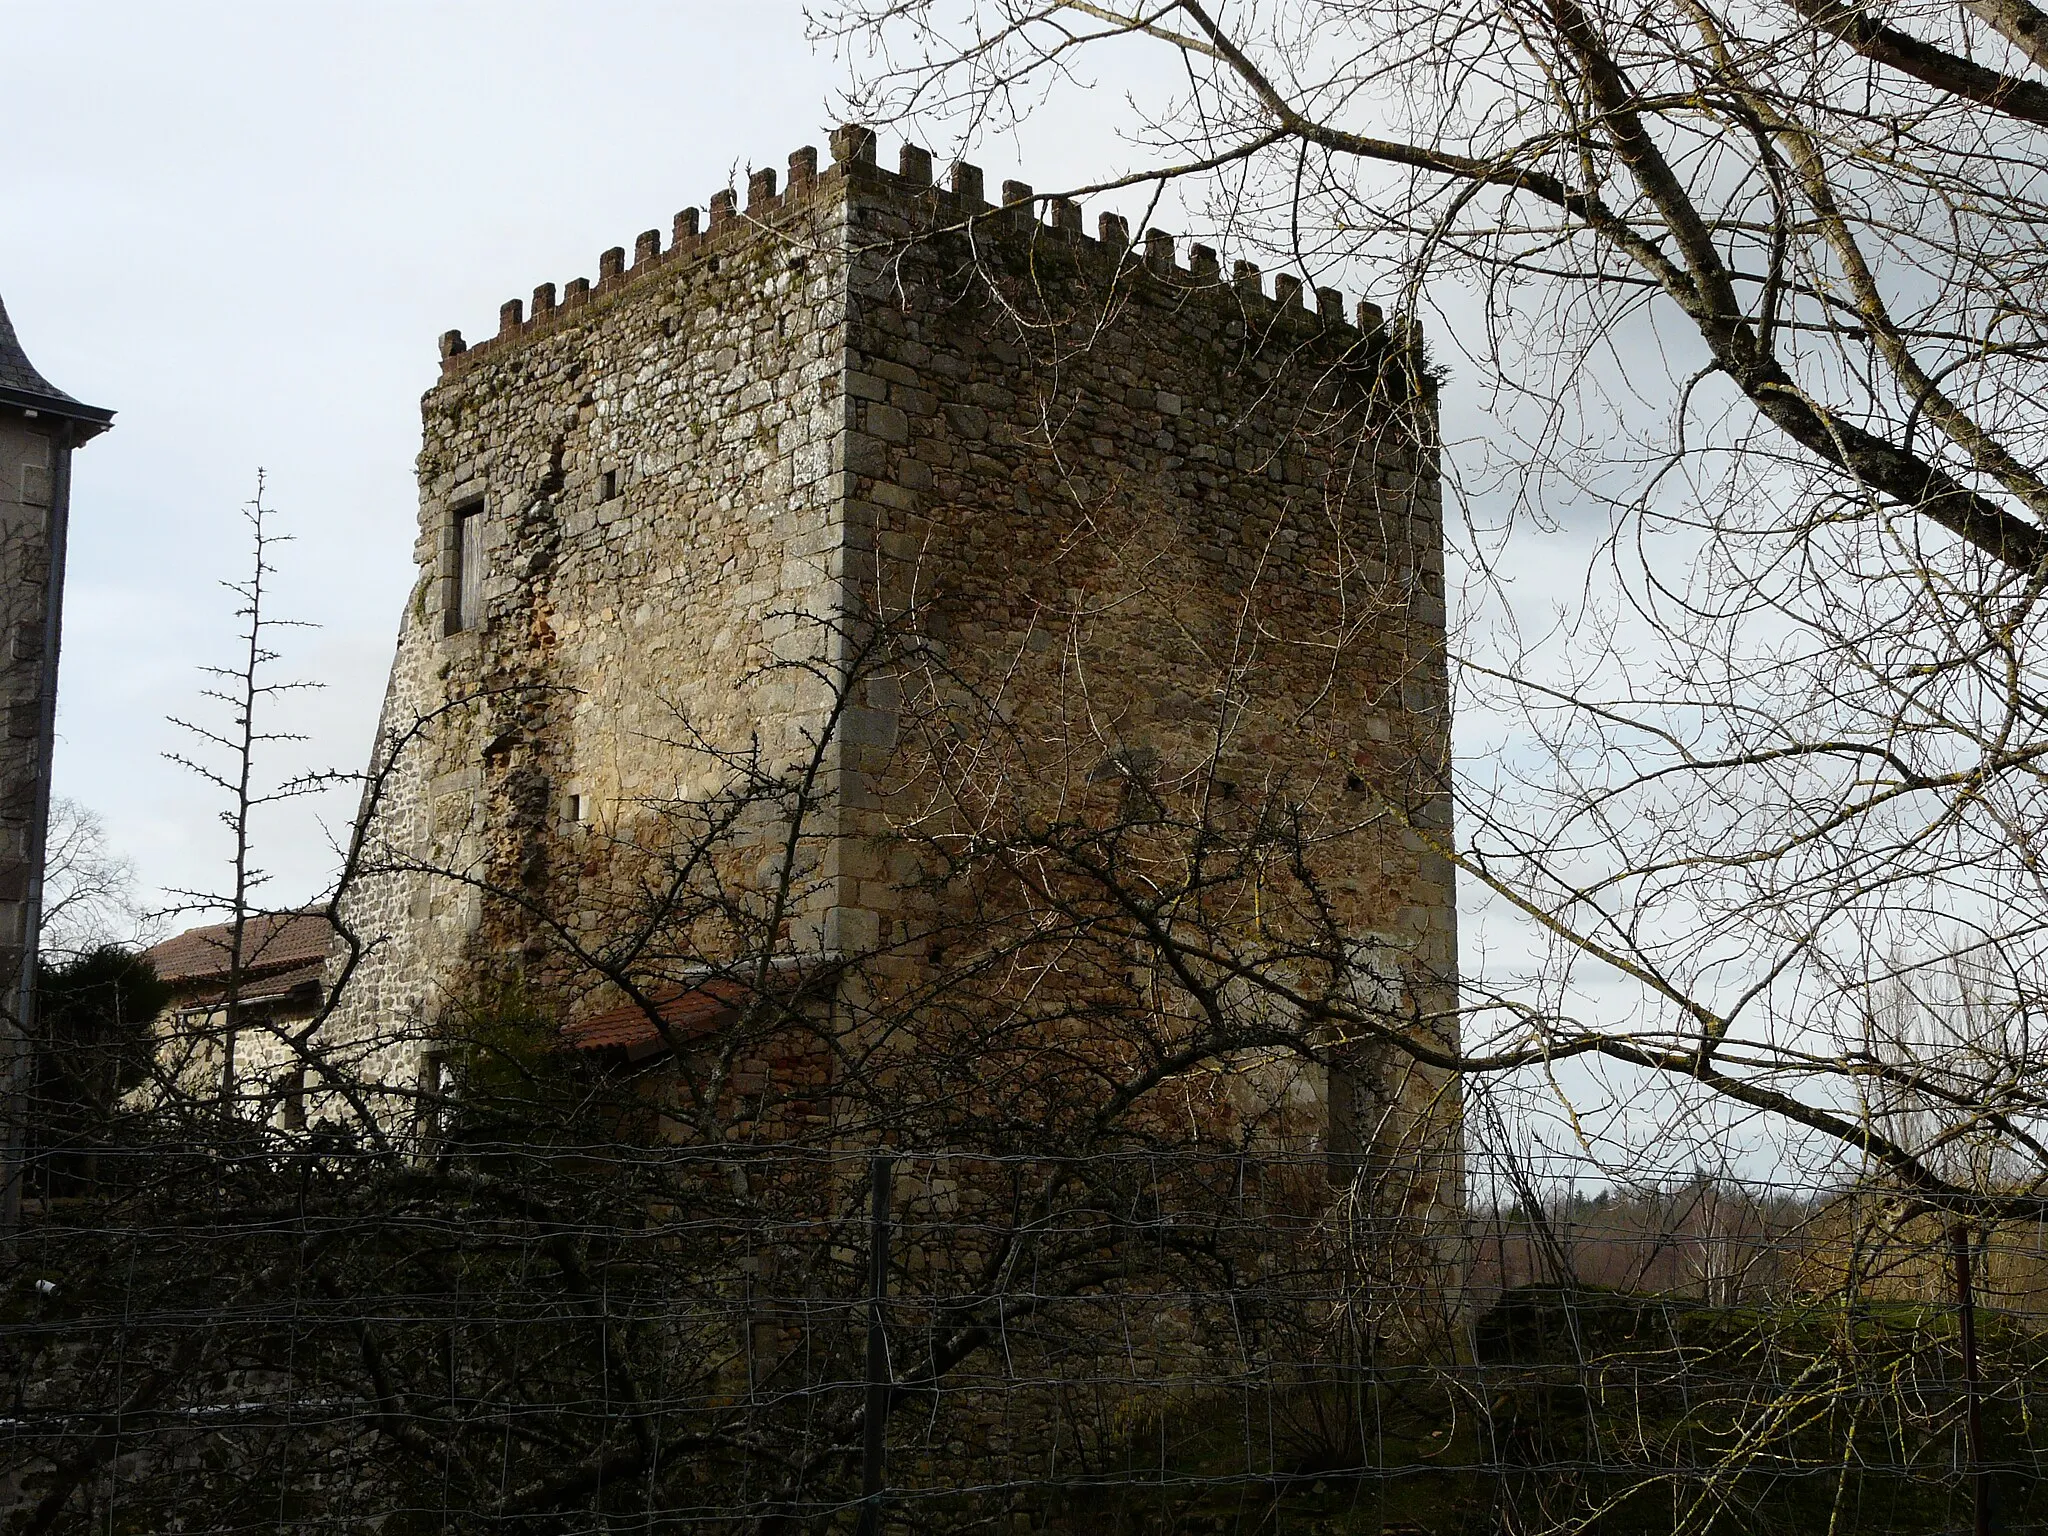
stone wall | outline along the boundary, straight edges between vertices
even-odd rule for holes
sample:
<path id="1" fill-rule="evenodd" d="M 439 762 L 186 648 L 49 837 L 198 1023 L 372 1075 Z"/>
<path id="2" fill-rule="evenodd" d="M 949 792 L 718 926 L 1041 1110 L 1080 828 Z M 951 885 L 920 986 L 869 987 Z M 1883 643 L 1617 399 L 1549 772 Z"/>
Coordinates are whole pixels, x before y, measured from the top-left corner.
<path id="1" fill-rule="evenodd" d="M 1204 815 L 1240 823 L 1283 802 L 1298 809 L 1317 843 L 1322 886 L 1358 943 L 1447 1043 L 1455 1039 L 1455 915 L 1450 866 L 1424 840 L 1449 828 L 1442 546 L 1432 398 L 1413 335 L 1391 331 L 1369 303 L 1347 318 L 1340 295 L 1239 267 L 1226 281 L 1215 252 L 1152 234 L 1135 250 L 1114 214 L 1086 236 L 1078 207 L 1059 201 L 1040 219 L 1029 186 L 1006 183 L 993 229 L 973 170 L 936 190 L 921 152 L 906 150 L 898 174 L 851 164 L 847 520 L 865 608 L 916 632 L 941 663 L 876 681 L 889 697 L 971 698 L 983 721 L 976 769 L 954 771 L 1009 820 L 1076 815 L 1108 785 L 1126 808 L 1133 792 L 1209 803 Z M 930 917 L 901 886 L 896 834 L 960 800 L 938 737 L 880 718 L 849 749 L 867 851 L 844 854 L 877 939 L 908 946 Z M 1379 1054 L 1302 1090 L 1327 1101 L 1331 1145 L 1386 1139 L 1390 1106 L 1425 1109 L 1444 1083 Z"/>
<path id="2" fill-rule="evenodd" d="M 0 707 L 5 717 L 0 722 L 0 983 L 6 986 L 8 1008 L 24 942 L 37 781 L 44 748 L 42 669 L 51 549 L 51 518 L 70 454 L 61 421 L 0 410 Z"/>
<path id="3" fill-rule="evenodd" d="M 696 235 L 697 211 L 679 217 L 680 247 L 644 236 L 630 268 L 619 250 L 601 257 L 599 283 L 537 292 L 531 319 L 512 304 L 498 344 L 447 352 L 444 380 L 425 397 L 417 583 L 403 620 L 377 751 L 395 766 L 382 787 L 374 853 L 540 894 L 566 926 L 601 943 L 611 870 L 586 868 L 588 850 L 625 844 L 655 806 L 699 800 L 723 778 L 722 749 L 758 749 L 765 763 L 800 757 L 823 698 L 800 674 L 763 669 L 810 647 L 804 617 L 836 613 L 840 502 L 831 486 L 842 423 L 844 284 L 839 200 L 802 175 L 782 198 L 757 193 L 743 222 L 726 197 L 714 201 L 710 228 Z M 417 1040 L 485 974 L 547 967 L 547 952 L 515 914 L 492 926 L 474 885 L 397 872 L 364 881 L 347 908 L 358 933 L 382 941 L 350 983 L 337 1031 Z M 459 627 L 458 519 L 474 508 L 483 521 L 481 611 L 473 626 Z M 573 995 L 589 977 L 561 976 L 564 1015 L 599 1004 Z M 409 1043 L 387 1047 L 392 1072 L 403 1077 Z"/>
<path id="4" fill-rule="evenodd" d="M 33 961 L 39 940 L 42 876 L 50 802 L 49 772 L 55 732 L 56 685 L 72 452 L 107 428 L 114 412 L 78 401 L 50 384 L 27 358 L 4 307 L 0 304 L 0 713 L 0 990 L 0 1230 L 12 1232 L 20 1210 L 24 1150 L 28 1143 L 35 1007 Z"/>

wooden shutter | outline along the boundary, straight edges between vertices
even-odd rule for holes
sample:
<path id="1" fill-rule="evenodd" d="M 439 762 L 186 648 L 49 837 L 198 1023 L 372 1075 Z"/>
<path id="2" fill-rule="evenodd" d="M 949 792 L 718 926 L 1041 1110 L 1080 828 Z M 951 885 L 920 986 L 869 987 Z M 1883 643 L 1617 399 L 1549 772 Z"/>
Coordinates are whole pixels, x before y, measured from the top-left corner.
<path id="1" fill-rule="evenodd" d="M 457 592 L 456 629 L 466 630 L 477 626 L 481 620 L 483 568 L 484 563 L 482 544 L 483 517 L 480 505 L 466 510 L 458 515 Z"/>

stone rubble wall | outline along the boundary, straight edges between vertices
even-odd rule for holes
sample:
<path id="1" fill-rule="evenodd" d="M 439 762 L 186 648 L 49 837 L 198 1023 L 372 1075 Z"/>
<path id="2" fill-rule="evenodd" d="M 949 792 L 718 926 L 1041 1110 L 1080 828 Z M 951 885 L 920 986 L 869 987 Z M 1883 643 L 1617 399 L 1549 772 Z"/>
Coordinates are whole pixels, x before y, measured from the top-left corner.
<path id="1" fill-rule="evenodd" d="M 807 619 L 836 614 L 837 501 L 830 484 L 841 423 L 843 292 L 839 202 L 811 181 L 750 210 L 753 222 L 737 221 L 728 196 L 714 200 L 712 228 L 663 254 L 648 236 L 631 270 L 617 251 L 601 259 L 602 280 L 556 306 L 544 289 L 529 320 L 510 307 L 501 345 L 447 351 L 443 381 L 425 397 L 418 583 L 405 615 L 380 734 L 380 752 L 426 717 L 437 717 L 397 754 L 375 835 L 383 855 L 546 896 L 566 924 L 600 942 L 612 902 L 589 852 L 629 841 L 651 807 L 700 800 L 721 781 L 721 752 L 758 751 L 771 766 L 804 755 L 824 699 L 812 680 L 771 664 L 808 651 Z M 338 1022 L 341 1032 L 429 1039 L 436 1017 L 485 971 L 520 966 L 519 934 L 488 929 L 478 891 L 456 879 L 404 872 L 366 879 L 346 908 L 353 928 L 381 944 L 353 980 Z M 455 516 L 480 500 L 485 521 L 482 623 L 453 634 Z"/>
<path id="2" fill-rule="evenodd" d="M 1224 819 L 1282 799 L 1308 807 L 1331 899 L 1377 966 L 1454 1041 L 1456 946 L 1452 869 L 1426 840 L 1449 829 L 1449 725 L 1440 492 L 1434 458 L 1434 405 L 1415 338 L 1361 304 L 1353 324 L 1337 294 L 1281 278 L 1270 295 L 1252 268 L 1225 279 L 1215 253 L 1152 235 L 1134 249 L 1113 214 L 1089 238 L 1074 204 L 1054 200 L 1048 222 L 1030 211 L 1030 188 L 1008 183 L 992 229 L 973 174 L 940 191 L 919 152 L 907 149 L 899 173 L 852 162 L 846 521 L 867 610 L 917 633 L 942 666 L 872 680 L 867 709 L 849 721 L 848 776 L 860 789 L 840 870 L 868 932 L 915 975 L 917 927 L 932 916 L 905 887 L 898 835 L 958 789 L 933 768 L 948 754 L 930 734 L 898 734 L 899 699 L 969 691 L 992 714 L 969 778 L 1016 817 L 1074 815 L 1109 779 L 1215 790 Z M 1240 1079 L 1237 1108 L 1308 1094 L 1353 1142 L 1407 1139 L 1438 1160 L 1457 1114 L 1442 1077 L 1381 1056 L 1327 1083 Z"/>

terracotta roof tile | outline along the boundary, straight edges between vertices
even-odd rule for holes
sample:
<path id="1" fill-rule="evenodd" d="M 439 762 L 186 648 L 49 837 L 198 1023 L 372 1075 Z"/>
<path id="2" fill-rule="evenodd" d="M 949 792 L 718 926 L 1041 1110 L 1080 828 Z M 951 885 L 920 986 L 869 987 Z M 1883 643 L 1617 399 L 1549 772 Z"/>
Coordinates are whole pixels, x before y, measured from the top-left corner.
<path id="1" fill-rule="evenodd" d="M 280 972 L 270 972 L 246 977 L 239 993 L 239 1004 L 250 1005 L 278 1001 L 304 989 L 317 999 L 319 987 L 326 969 L 322 961 Z M 208 1007 L 220 1004 L 225 998 L 225 988 L 217 984 L 195 986 L 181 993 L 177 1005 L 182 1008 Z"/>
<path id="2" fill-rule="evenodd" d="M 254 915 L 244 924 L 244 975 L 264 975 L 282 969 L 322 964 L 335 950 L 338 940 L 326 916 L 315 911 Z M 161 980 L 176 985 L 224 980 L 229 972 L 233 925 L 224 923 L 192 928 L 144 951 Z"/>
<path id="3" fill-rule="evenodd" d="M 739 981 L 715 979 L 687 988 L 671 986 L 655 992 L 656 1012 L 674 1035 L 686 1038 L 699 1036 L 734 1018 L 751 990 Z M 661 1032 L 640 1005 L 628 1003 L 562 1027 L 564 1042 L 575 1049 L 635 1048 L 661 1042 Z"/>

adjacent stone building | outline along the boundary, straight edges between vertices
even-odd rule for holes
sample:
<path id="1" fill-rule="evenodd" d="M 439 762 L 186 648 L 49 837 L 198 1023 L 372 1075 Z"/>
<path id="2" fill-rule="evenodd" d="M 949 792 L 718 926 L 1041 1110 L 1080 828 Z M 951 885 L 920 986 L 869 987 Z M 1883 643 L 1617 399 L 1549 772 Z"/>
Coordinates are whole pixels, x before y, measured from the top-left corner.
<path id="1" fill-rule="evenodd" d="M 598 275 L 505 304 L 491 340 L 443 336 L 441 378 L 423 401 L 417 582 L 403 616 L 373 772 L 368 865 L 345 910 L 365 949 L 332 1023 L 337 1037 L 371 1041 L 392 1083 L 435 1072 L 449 1012 L 516 995 L 585 1046 L 649 1045 L 659 1007 L 713 1020 L 743 992 L 729 975 L 698 986 L 677 945 L 630 947 L 667 890 L 744 892 L 690 919 L 701 970 L 714 971 L 720 930 L 811 982 L 817 1008 L 915 984 L 976 936 L 934 871 L 983 814 L 1013 829 L 1101 813 L 1145 824 L 1149 806 L 1201 791 L 1232 815 L 1314 822 L 1332 901 L 1368 973 L 1434 1041 L 1454 1040 L 1456 950 L 1451 872 L 1432 842 L 1449 827 L 1442 537 L 1430 390 L 1413 331 L 1285 275 L 1274 280 L 1104 215 L 1090 236 L 1078 207 L 1007 182 L 994 202 L 969 164 L 936 185 L 929 154 L 906 147 L 894 172 L 877 166 L 872 134 L 841 129 L 825 164 L 808 148 L 710 203 L 599 257 Z M 1451 1106 L 1431 1073 L 1339 1052 L 1329 1081 L 1307 1084 L 1328 1147 L 1370 1138 L 1362 1094 Z M 973 928 L 1006 921 L 995 884 L 982 884 Z M 716 826 L 724 842 L 691 865 L 690 829 Z"/>
<path id="2" fill-rule="evenodd" d="M 306 1129 L 307 1075 L 304 1059 L 289 1047 L 322 1012 L 337 947 L 335 931 L 323 910 L 251 915 L 242 926 L 240 960 L 236 963 L 235 924 L 224 922 L 189 928 L 146 949 L 143 956 L 169 991 L 155 1028 L 159 1079 L 200 1102 L 228 1098 L 244 1117 L 271 1122 L 287 1130 Z M 246 1039 L 253 1068 L 249 1082 L 232 1081 L 238 1050 Z"/>
<path id="3" fill-rule="evenodd" d="M 35 1008 L 33 957 L 40 929 L 41 875 L 48 818 L 72 451 L 109 427 L 113 411 L 84 404 L 50 384 L 27 358 L 5 310 L 0 304 L 0 705 L 5 711 L 5 733 L 0 738 L 0 1030 L 0 1093 L 4 1093 L 4 1170 L 0 1170 L 0 1227 L 11 1229 L 19 1207 L 24 1083 Z"/>

